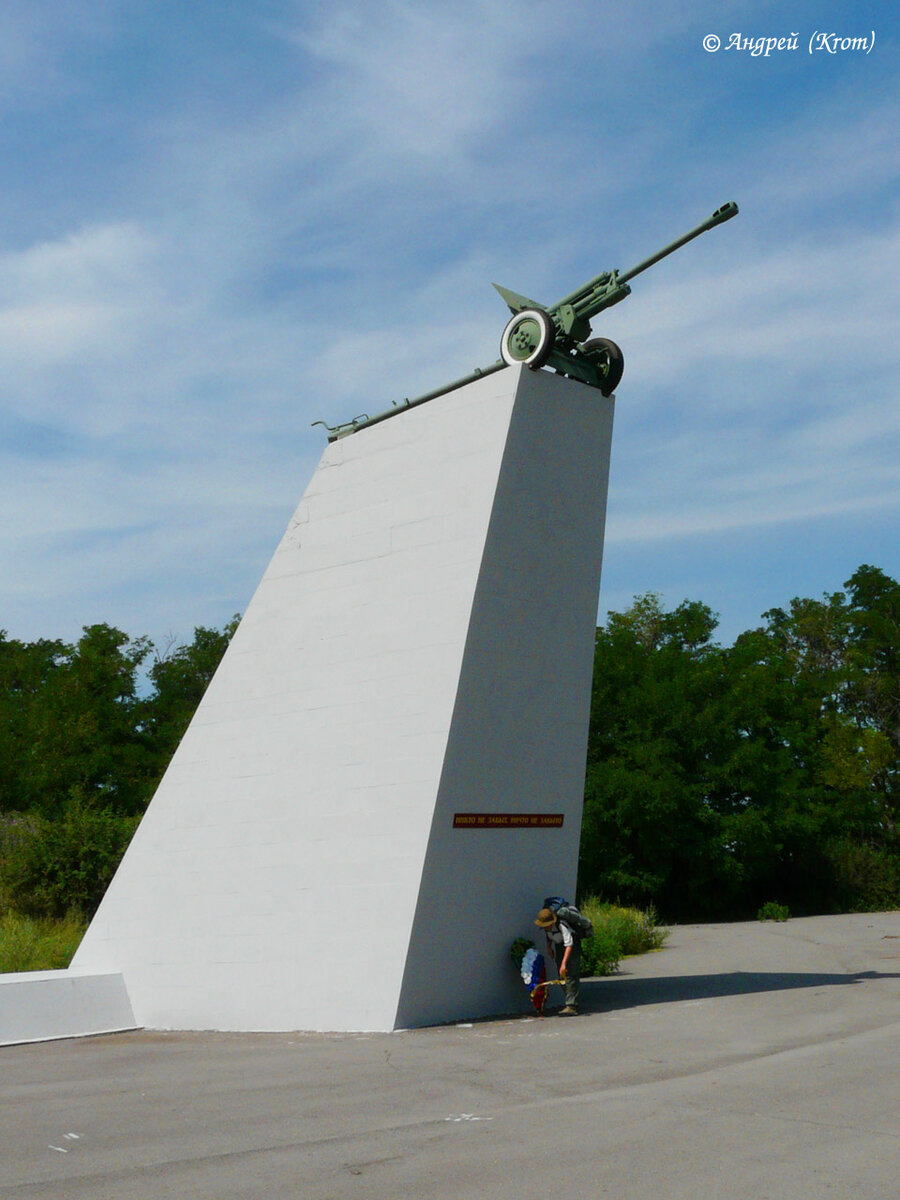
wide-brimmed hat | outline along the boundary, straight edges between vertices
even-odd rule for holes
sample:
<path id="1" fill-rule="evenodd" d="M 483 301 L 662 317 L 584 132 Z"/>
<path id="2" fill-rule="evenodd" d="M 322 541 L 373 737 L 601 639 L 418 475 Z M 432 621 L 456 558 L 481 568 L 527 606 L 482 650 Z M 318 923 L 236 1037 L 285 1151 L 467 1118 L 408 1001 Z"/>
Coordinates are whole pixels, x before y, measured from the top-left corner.
<path id="1" fill-rule="evenodd" d="M 533 924 L 542 928 L 547 928 L 553 925 L 557 920 L 557 915 L 553 910 L 546 908 L 541 908 Z"/>

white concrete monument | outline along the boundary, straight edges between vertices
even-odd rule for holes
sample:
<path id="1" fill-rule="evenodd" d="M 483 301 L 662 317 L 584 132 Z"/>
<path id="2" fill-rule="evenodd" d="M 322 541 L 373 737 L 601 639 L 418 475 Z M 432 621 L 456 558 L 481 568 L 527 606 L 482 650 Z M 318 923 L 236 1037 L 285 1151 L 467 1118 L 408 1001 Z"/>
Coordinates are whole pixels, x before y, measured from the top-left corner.
<path id="1" fill-rule="evenodd" d="M 122 974 L 138 1025 L 154 1028 L 242 1030 L 385 1030 L 520 1010 L 528 1000 L 507 953 L 513 937 L 534 933 L 531 920 L 545 893 L 574 893 L 614 401 L 590 386 L 516 365 L 330 443 L 72 964 L 73 975 Z"/>
<path id="2" fill-rule="evenodd" d="M 0 1041 L 46 1038 L 133 1027 L 239 1030 L 385 1030 L 515 1010 L 524 997 L 507 953 L 513 937 L 533 932 L 530 919 L 545 893 L 574 893 L 615 388 L 625 367 L 621 349 L 606 337 L 592 338 L 590 320 L 629 295 L 633 278 L 738 212 L 730 201 L 693 229 L 627 271 L 605 270 L 548 308 L 495 283 L 512 315 L 501 336 L 501 359 L 445 387 L 376 415 L 329 429 L 331 443 L 68 971 L 0 977 Z"/>

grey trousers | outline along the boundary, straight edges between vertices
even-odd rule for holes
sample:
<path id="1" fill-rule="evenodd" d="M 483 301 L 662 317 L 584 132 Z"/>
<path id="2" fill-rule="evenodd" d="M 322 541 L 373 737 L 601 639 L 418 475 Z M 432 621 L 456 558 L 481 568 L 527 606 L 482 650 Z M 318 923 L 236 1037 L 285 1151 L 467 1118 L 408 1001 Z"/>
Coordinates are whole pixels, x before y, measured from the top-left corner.
<path id="1" fill-rule="evenodd" d="M 565 982 L 565 1002 L 568 1007 L 577 1008 L 579 996 L 581 963 L 581 946 L 578 938 L 574 940 L 567 968 L 567 974 Z M 564 946 L 555 946 L 554 950 L 557 966 L 561 963 L 565 950 Z"/>

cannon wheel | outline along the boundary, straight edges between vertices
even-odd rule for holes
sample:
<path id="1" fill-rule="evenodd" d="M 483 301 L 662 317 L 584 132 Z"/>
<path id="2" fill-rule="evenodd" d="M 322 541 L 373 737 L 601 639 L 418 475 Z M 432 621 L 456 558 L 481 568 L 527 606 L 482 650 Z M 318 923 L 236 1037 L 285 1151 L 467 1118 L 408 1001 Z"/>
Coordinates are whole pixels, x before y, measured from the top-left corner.
<path id="1" fill-rule="evenodd" d="M 553 347 L 555 335 L 553 321 L 545 311 L 536 308 L 522 310 L 514 315 L 505 327 L 501 339 L 501 355 L 507 366 L 526 365 L 535 370 L 544 365 Z"/>
<path id="2" fill-rule="evenodd" d="M 583 344 L 582 351 L 589 353 L 599 370 L 603 372 L 604 381 L 600 389 L 604 396 L 610 396 L 621 380 L 624 370 L 624 356 L 620 347 L 614 341 L 600 336 Z"/>

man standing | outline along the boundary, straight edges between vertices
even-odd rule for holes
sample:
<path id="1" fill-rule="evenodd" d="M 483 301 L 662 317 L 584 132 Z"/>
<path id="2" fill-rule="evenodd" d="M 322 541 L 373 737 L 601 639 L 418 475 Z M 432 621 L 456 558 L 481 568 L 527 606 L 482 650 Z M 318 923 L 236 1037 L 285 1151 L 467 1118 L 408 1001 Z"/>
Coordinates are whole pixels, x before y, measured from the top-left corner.
<path id="1" fill-rule="evenodd" d="M 581 958 L 581 937 L 566 923 L 565 919 L 549 908 L 542 908 L 538 914 L 534 924 L 544 930 L 549 955 L 556 962 L 560 978 L 565 984 L 565 1005 L 557 1015 L 568 1017 L 578 1015 L 578 1004 Z"/>

